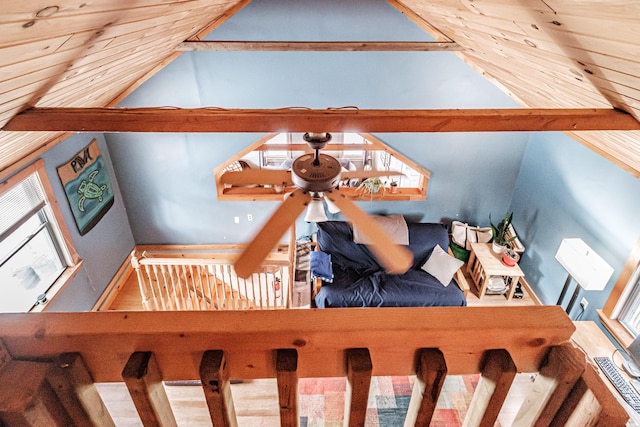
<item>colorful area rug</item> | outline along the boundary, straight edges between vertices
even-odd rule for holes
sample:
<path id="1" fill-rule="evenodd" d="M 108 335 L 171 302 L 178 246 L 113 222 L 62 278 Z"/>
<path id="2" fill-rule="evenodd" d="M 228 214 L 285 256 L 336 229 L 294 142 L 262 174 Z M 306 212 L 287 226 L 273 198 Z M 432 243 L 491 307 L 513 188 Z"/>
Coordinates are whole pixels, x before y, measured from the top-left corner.
<path id="1" fill-rule="evenodd" d="M 343 425 L 346 378 L 299 379 L 299 399 L 300 427 L 330 427 Z M 402 377 L 373 377 L 371 382 L 366 421 L 366 426 L 377 426 L 388 427 L 403 426 L 413 387 L 415 377 L 400 376 Z M 479 379 L 479 375 L 470 375 L 466 376 L 450 376 L 446 378 L 431 424 L 432 427 L 448 427 L 461 426 L 474 391 Z"/>

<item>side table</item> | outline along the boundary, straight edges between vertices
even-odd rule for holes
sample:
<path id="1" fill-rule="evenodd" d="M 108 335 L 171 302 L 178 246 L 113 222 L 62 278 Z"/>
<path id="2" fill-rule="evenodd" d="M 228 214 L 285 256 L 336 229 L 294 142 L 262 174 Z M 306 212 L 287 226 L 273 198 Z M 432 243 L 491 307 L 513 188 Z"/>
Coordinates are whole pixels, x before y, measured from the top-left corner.
<path id="1" fill-rule="evenodd" d="M 524 276 L 524 274 L 517 264 L 512 267 L 507 266 L 501 262 L 501 255 L 494 253 L 491 248 L 491 244 L 483 243 L 472 243 L 470 256 L 467 265 L 467 269 L 478 292 L 478 298 L 481 299 L 486 293 L 489 280 L 492 276 L 499 276 L 503 278 L 507 286 L 506 299 L 511 300 L 519 282 L 519 278 Z"/>

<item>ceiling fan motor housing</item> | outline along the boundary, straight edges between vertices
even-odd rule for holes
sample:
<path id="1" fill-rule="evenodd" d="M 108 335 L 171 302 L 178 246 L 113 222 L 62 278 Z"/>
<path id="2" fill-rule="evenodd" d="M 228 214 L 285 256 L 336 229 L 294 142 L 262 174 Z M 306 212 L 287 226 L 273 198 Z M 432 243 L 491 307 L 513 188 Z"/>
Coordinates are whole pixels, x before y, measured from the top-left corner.
<path id="1" fill-rule="evenodd" d="M 340 181 L 341 173 L 341 165 L 334 157 L 323 154 L 318 154 L 318 162 L 314 162 L 315 158 L 314 154 L 310 153 L 301 156 L 294 160 L 292 167 L 292 182 L 298 187 L 304 190 L 312 192 L 323 192 L 328 191 L 337 187 Z"/>

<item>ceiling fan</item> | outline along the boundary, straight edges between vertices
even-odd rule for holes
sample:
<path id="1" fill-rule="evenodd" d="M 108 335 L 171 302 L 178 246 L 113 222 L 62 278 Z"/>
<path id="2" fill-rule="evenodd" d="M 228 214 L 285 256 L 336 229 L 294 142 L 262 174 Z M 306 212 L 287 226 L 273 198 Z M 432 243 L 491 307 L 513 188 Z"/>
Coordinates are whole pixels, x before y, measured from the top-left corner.
<path id="1" fill-rule="evenodd" d="M 381 228 L 375 220 L 362 210 L 348 197 L 341 193 L 337 189 L 341 180 L 345 179 L 397 175 L 402 173 L 391 171 L 359 171 L 343 172 L 341 164 L 336 158 L 319 152 L 331 139 L 331 133 L 305 133 L 303 137 L 314 152 L 301 155 L 295 159 L 290 170 L 262 170 L 249 169 L 238 172 L 226 172 L 221 177 L 221 184 L 242 185 L 268 184 L 275 185 L 296 186 L 295 190 L 285 196 L 285 200 L 268 220 L 234 263 L 235 272 L 239 277 L 247 278 L 257 270 L 262 262 L 306 207 L 311 204 L 321 205 L 323 197 L 332 212 L 341 211 L 372 243 L 368 247 L 381 265 L 390 274 L 400 274 L 406 272 L 413 262 L 413 255 L 406 247 L 396 244 L 386 231 Z"/>

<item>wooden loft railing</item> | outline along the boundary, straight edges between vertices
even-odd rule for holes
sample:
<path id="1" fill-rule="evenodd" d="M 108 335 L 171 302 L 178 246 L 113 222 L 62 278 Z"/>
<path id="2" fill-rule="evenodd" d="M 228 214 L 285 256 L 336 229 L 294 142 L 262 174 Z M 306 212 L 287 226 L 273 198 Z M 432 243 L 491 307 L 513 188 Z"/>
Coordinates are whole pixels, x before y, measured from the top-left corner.
<path id="1" fill-rule="evenodd" d="M 575 327 L 559 306 L 492 308 L 482 307 L 448 308 L 327 309 L 323 310 L 120 312 L 0 314 L 0 421 L 9 426 L 46 425 L 114 425 L 93 382 L 125 382 L 144 425 L 176 425 L 162 380 L 200 380 L 214 426 L 233 426 L 236 421 L 229 379 L 277 378 L 281 425 L 298 426 L 297 379 L 303 377 L 348 377 L 345 417 L 349 425 L 364 425 L 366 403 L 371 376 L 406 375 L 417 374 L 406 425 L 428 425 L 446 375 L 481 373 L 465 422 L 465 426 L 493 426 L 516 372 L 539 372 L 515 419 L 518 426 L 549 425 L 624 425 L 629 418 L 580 350 L 568 343 Z"/>
<path id="2" fill-rule="evenodd" d="M 292 308 L 292 302 L 296 253 L 295 226 L 290 228 L 288 244 L 277 245 L 267 256 L 258 270 L 247 279 L 238 278 L 232 264 L 246 246 L 241 244 L 176 245 L 137 245 L 131 255 L 131 265 L 136 274 L 143 306 L 145 310 L 155 311 L 188 310 L 231 310 Z"/>
<path id="3" fill-rule="evenodd" d="M 213 245 L 204 253 L 194 254 L 185 248 L 167 254 L 167 248 L 157 247 L 145 250 L 133 250 L 131 257 L 131 264 L 136 273 L 140 290 L 142 306 L 147 310 L 230 310 L 291 308 L 292 302 L 293 276 L 295 242 L 292 250 L 270 253 L 258 271 L 246 279 L 238 278 L 233 268 L 233 261 L 238 256 L 239 250 L 227 250 L 219 245 Z"/>

